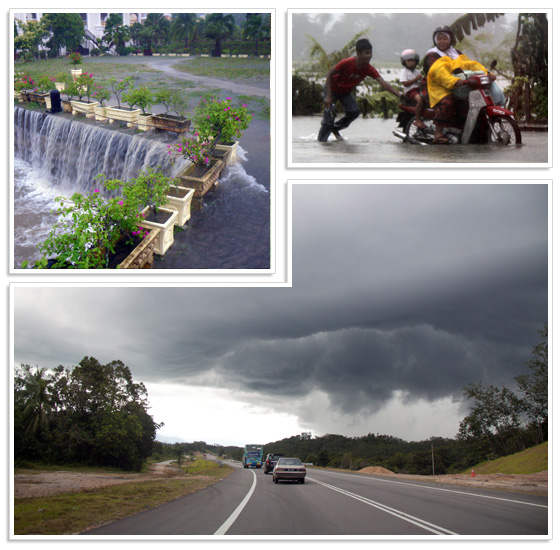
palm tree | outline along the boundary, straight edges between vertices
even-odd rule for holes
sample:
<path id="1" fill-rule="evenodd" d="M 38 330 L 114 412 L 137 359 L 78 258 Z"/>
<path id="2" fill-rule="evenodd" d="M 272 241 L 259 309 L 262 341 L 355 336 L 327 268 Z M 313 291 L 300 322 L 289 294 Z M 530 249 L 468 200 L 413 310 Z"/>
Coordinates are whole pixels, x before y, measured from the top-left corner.
<path id="1" fill-rule="evenodd" d="M 123 24 L 123 19 L 121 14 L 117 13 L 111 13 L 107 18 L 103 36 L 103 40 L 111 46 L 115 46 L 118 52 L 122 51 L 123 48 L 126 41 L 130 39 L 130 34 L 129 27 Z"/>
<path id="2" fill-rule="evenodd" d="M 229 36 L 233 33 L 235 25 L 235 21 L 232 15 L 230 14 L 213 13 L 208 15 L 206 19 L 205 29 L 204 32 L 207 37 L 215 39 L 215 47 L 212 53 L 213 56 L 220 57 L 221 55 L 221 43 L 223 39 Z"/>
<path id="3" fill-rule="evenodd" d="M 196 13 L 178 13 L 180 14 L 175 14 L 172 20 L 170 32 L 170 38 L 175 41 L 184 40 L 186 50 L 188 47 L 189 39 L 191 38 L 194 30 L 197 18 Z"/>
<path id="4" fill-rule="evenodd" d="M 246 14 L 248 15 L 243 32 L 243 36 L 246 38 L 251 38 L 255 40 L 255 55 L 258 56 L 258 47 L 259 41 L 270 36 L 270 20 L 269 16 L 263 18 L 263 14 Z"/>
<path id="5" fill-rule="evenodd" d="M 340 50 L 333 51 L 329 55 L 326 51 L 316 39 L 308 35 L 307 36 L 311 44 L 309 53 L 311 58 L 315 58 L 318 63 L 318 73 L 325 74 L 331 69 L 340 61 L 355 54 L 355 46 L 357 41 L 367 33 L 371 29 L 367 28 L 359 32 Z"/>
<path id="6" fill-rule="evenodd" d="M 37 367 L 36 373 L 32 373 L 30 366 L 24 366 L 24 375 L 16 382 L 20 389 L 18 398 L 23 403 L 23 417 L 26 433 L 34 435 L 48 427 L 48 421 L 53 411 L 53 393 L 51 387 L 51 377 L 47 375 L 47 369 Z"/>

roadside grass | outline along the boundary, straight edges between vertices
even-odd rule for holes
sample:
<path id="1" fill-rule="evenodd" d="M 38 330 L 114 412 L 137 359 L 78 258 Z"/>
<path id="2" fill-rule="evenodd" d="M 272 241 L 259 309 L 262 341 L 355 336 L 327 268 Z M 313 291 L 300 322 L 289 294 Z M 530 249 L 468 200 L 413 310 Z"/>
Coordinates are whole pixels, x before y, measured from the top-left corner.
<path id="1" fill-rule="evenodd" d="M 245 82 L 249 80 L 256 82 L 269 80 L 270 74 L 270 60 L 266 59 L 224 58 L 202 58 L 198 57 L 188 61 L 180 62 L 175 65 L 175 69 L 195 75 L 212 77 L 240 82 Z"/>
<path id="2" fill-rule="evenodd" d="M 525 450 L 521 452 L 494 460 L 481 463 L 473 467 L 476 474 L 491 474 L 495 473 L 512 474 L 528 474 L 537 473 L 548 470 L 548 442 Z M 470 473 L 472 469 L 469 469 L 463 473 Z"/>
<path id="3" fill-rule="evenodd" d="M 198 491 L 207 487 L 227 477 L 233 472 L 233 468 L 210 461 L 198 461 L 206 464 L 194 466 L 194 472 L 189 472 L 186 477 L 167 478 L 155 481 L 131 482 L 98 489 L 61 494 L 49 497 L 25 498 L 16 498 L 14 502 L 14 535 L 67 535 L 80 533 L 109 522 L 124 518 Z"/>

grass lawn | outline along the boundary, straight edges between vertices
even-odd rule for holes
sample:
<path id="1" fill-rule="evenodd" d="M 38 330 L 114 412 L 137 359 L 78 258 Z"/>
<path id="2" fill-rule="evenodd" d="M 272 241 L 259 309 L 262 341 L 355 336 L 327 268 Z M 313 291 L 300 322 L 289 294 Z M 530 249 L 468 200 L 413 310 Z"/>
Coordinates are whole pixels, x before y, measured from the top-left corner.
<path id="1" fill-rule="evenodd" d="M 169 66 L 169 61 L 159 57 L 129 56 L 125 57 L 103 56 L 101 57 L 84 57 L 82 64 L 77 66 L 85 72 L 93 73 L 95 82 L 107 87 L 111 77 L 123 78 L 129 76 L 134 76 L 136 86 L 147 86 L 153 91 L 165 89 L 180 90 L 191 109 L 197 105 L 200 96 L 209 92 L 222 97 L 225 91 L 215 89 L 171 75 L 163 68 Z M 270 63 L 269 59 L 235 58 L 198 58 L 194 57 L 186 61 L 173 61 L 173 65 L 178 71 L 204 77 L 249 84 L 268 84 L 270 77 Z M 28 63 L 18 62 L 13 66 L 16 76 L 19 71 L 35 80 L 44 75 L 55 77 L 60 73 L 70 74 L 70 69 L 74 68 L 67 58 L 36 61 Z M 270 107 L 268 98 L 247 95 L 239 97 L 239 101 L 245 102 L 259 119 L 270 119 Z"/>

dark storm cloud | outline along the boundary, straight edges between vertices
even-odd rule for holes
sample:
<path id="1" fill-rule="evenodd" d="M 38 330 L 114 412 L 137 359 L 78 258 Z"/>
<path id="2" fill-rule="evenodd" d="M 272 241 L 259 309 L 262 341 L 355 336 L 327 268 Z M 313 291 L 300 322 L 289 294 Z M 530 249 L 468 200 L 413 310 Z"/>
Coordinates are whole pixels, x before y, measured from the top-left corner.
<path id="1" fill-rule="evenodd" d="M 472 382 L 508 383 L 522 371 L 547 315 L 547 185 L 332 185 L 298 185 L 293 187 L 293 288 L 94 288 L 16 289 L 15 360 L 46 366 L 77 363 L 86 354 L 102 360 L 123 359 L 139 380 L 212 385 L 243 392 L 257 392 L 265 398 L 294 402 L 317 391 L 327 394 L 333 409 L 344 413 L 379 410 L 397 391 L 408 400 L 460 399 L 462 385 Z"/>

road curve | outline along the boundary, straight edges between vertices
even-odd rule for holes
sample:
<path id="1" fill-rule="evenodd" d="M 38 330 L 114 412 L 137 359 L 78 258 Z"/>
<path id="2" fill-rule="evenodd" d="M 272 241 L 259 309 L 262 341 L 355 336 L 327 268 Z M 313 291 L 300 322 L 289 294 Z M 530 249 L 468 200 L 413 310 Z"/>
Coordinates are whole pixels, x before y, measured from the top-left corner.
<path id="1" fill-rule="evenodd" d="M 528 536 L 545 538 L 548 534 L 548 509 L 546 497 L 489 490 L 477 490 L 404 480 L 400 481 L 368 475 L 331 472 L 309 469 L 305 485 L 285 481 L 274 485 L 271 475 L 265 475 L 262 470 L 248 470 L 236 465 L 234 473 L 222 481 L 204 490 L 125 519 L 88 531 L 84 535 L 104 535 L 225 536 L 334 536 L 445 536 L 449 537 L 474 536 Z"/>

